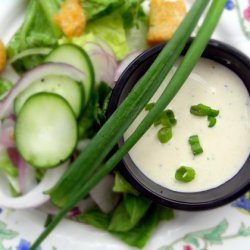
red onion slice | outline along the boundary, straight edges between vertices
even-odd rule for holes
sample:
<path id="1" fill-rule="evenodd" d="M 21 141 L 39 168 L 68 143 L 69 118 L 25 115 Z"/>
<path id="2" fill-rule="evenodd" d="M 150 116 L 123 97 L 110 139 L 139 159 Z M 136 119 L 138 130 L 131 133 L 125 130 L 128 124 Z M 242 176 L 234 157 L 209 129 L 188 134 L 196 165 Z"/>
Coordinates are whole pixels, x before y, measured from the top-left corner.
<path id="1" fill-rule="evenodd" d="M 79 70 L 67 64 L 61 63 L 46 63 L 35 68 L 23 75 L 21 78 L 15 85 L 9 93 L 0 103 L 0 119 L 2 119 L 13 113 L 13 103 L 17 95 L 33 83 L 33 82 L 42 78 L 49 75 L 58 75 L 70 77 L 72 79 L 76 81 L 83 81 L 85 77 L 85 74 Z"/>
<path id="2" fill-rule="evenodd" d="M 117 61 L 115 57 L 108 53 L 98 44 L 94 42 L 89 42 L 85 43 L 84 48 L 88 54 L 92 62 L 94 67 L 95 73 L 96 82 L 99 83 L 100 81 L 104 81 L 112 87 L 114 86 L 114 76 L 117 69 L 118 65 Z"/>
<path id="3" fill-rule="evenodd" d="M 8 118 L 7 117 L 0 125 L 0 145 L 2 148 L 6 148 L 15 147 L 14 136 L 14 127 L 15 123 L 12 119 Z"/>
<path id="4" fill-rule="evenodd" d="M 17 82 L 20 77 L 13 68 L 10 64 L 7 64 L 5 67 L 4 71 L 1 74 L 1 76 L 2 78 L 10 81 L 14 84 Z"/>
<path id="5" fill-rule="evenodd" d="M 95 201 L 97 205 L 104 213 L 108 213 L 112 211 L 117 204 L 120 198 L 120 195 L 116 193 L 115 194 L 112 190 L 114 183 L 114 176 L 110 175 L 106 175 L 96 186 L 96 187 L 91 190 L 90 193 L 91 198 Z"/>
<path id="6" fill-rule="evenodd" d="M 134 61 L 135 58 L 141 54 L 141 52 L 134 52 L 125 57 L 123 61 L 122 61 L 117 69 L 116 73 L 115 74 L 114 81 L 117 82 L 119 78 L 124 71 L 129 65 L 130 63 Z"/>
<path id="7" fill-rule="evenodd" d="M 14 209 L 23 209 L 37 207 L 45 203 L 50 199 L 49 195 L 43 193 L 46 191 L 52 187 L 53 187 L 63 174 L 67 168 L 68 164 L 68 162 L 66 162 L 59 167 L 47 171 L 43 179 L 36 187 L 26 194 L 22 196 L 14 198 L 5 193 L 4 190 L 8 190 L 8 185 L 6 186 L 2 176 L 0 176 L 0 206 L 9 208 Z"/>
<path id="8" fill-rule="evenodd" d="M 47 48 L 43 47 L 45 48 L 33 48 L 25 50 L 21 52 L 15 56 L 10 59 L 9 63 L 12 64 L 18 60 L 25 57 L 35 55 L 46 55 L 50 53 L 52 49 L 51 48 Z"/>

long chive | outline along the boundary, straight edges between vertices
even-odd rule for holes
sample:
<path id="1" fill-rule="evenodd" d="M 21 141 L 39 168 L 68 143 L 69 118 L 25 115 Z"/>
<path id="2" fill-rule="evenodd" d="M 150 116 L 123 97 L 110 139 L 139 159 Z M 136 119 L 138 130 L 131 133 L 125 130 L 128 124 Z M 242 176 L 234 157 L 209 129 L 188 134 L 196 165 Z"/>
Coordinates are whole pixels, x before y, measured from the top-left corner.
<path id="1" fill-rule="evenodd" d="M 74 162 L 70 168 L 63 176 L 54 188 L 49 193 L 53 202 L 59 206 L 63 206 L 74 194 L 79 191 L 85 182 L 89 180 L 89 179 L 108 154 L 110 152 L 129 126 L 149 101 L 164 79 L 178 58 L 197 23 L 202 13 L 209 2 L 209 0 L 199 1 L 201 0 L 196 0 L 196 1 L 173 37 L 168 43 L 156 59 L 147 72 L 139 81 L 128 96 L 116 111 L 104 125 L 81 154 Z"/>
<path id="2" fill-rule="evenodd" d="M 194 42 L 187 53 L 180 67 L 168 86 L 152 110 L 150 111 L 136 130 L 123 145 L 105 164 L 101 166 L 99 170 L 94 173 L 85 184 L 81 184 L 80 189 L 73 193 L 69 201 L 55 217 L 53 221 L 46 228 L 31 247 L 30 250 L 35 250 L 56 226 L 71 208 L 84 197 L 85 197 L 92 188 L 109 172 L 113 169 L 116 165 L 133 146 L 143 134 L 152 124 L 155 118 L 165 109 L 166 105 L 170 102 L 184 82 L 202 53 L 220 17 L 226 3 L 226 0 L 214 0 L 202 26 Z M 198 18 L 201 14 L 204 8 L 195 9 L 200 13 L 196 13 Z M 197 6 L 205 1 L 197 0 L 193 6 Z M 78 179 L 77 173 L 74 180 L 74 178 L 68 181 L 73 182 Z M 84 162 L 79 161 L 76 166 L 81 166 Z M 148 100 L 142 105 L 142 109 L 146 104 Z M 183 72 L 185 76 L 180 75 Z M 95 158 L 92 154 L 90 157 Z M 191 11 L 195 11 L 192 7 Z"/>

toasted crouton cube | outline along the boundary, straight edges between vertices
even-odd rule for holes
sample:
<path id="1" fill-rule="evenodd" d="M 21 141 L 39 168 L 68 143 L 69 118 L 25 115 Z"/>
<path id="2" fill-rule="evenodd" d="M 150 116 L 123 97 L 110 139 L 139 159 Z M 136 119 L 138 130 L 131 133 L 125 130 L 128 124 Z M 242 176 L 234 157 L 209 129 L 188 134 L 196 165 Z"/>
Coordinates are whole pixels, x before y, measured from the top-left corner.
<path id="1" fill-rule="evenodd" d="M 150 45 L 153 45 L 165 41 L 169 40 L 172 36 L 183 19 L 186 14 L 186 8 L 185 4 L 183 0 L 151 0 L 150 11 L 149 23 L 150 25 L 147 40 Z"/>

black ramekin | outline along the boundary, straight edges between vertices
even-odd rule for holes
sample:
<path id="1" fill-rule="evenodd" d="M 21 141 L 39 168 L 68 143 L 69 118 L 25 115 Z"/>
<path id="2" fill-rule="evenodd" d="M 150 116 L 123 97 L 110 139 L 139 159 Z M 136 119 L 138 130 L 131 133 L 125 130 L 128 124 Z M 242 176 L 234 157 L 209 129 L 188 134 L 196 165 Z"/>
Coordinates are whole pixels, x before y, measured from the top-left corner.
<path id="1" fill-rule="evenodd" d="M 236 199 L 250 189 L 250 156 L 237 174 L 231 179 L 218 187 L 206 191 L 187 193 L 173 191 L 159 185 L 145 176 L 133 162 L 129 155 L 127 154 L 118 166 L 119 170 L 130 183 L 139 191 L 144 195 L 153 201 L 162 205 L 182 210 L 193 210 L 191 211 L 209 209 L 224 205 Z M 128 94 L 133 87 L 150 66 L 165 44 L 161 44 L 149 49 L 136 58 L 126 69 L 121 76 L 113 90 L 107 113 L 108 118 L 111 115 Z M 201 57 L 211 59 L 234 71 L 242 80 L 250 93 L 250 59 L 245 55 L 236 49 L 219 41 L 214 40 L 210 40 L 208 46 Z M 189 46 L 190 41 L 182 53 L 184 55 Z M 123 143 L 123 140 L 119 140 L 118 147 Z M 226 163 L 226 155 L 225 157 L 225 165 Z"/>

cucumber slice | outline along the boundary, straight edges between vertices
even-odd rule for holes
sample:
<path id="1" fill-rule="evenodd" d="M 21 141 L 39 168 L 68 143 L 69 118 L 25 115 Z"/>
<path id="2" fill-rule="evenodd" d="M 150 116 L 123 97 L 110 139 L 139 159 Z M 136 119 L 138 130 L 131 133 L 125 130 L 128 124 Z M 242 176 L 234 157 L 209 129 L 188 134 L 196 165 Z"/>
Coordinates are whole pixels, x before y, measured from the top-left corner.
<path id="1" fill-rule="evenodd" d="M 54 49 L 50 54 L 46 57 L 45 62 L 57 62 L 69 64 L 80 70 L 85 73 L 86 77 L 83 83 L 85 91 L 85 97 L 86 103 L 87 103 L 91 95 L 95 80 L 94 77 L 94 71 L 93 66 L 89 57 L 85 51 L 80 47 L 72 44 L 63 44 Z"/>
<path id="2" fill-rule="evenodd" d="M 38 80 L 33 83 L 26 89 L 18 95 L 16 99 L 14 104 L 15 114 L 18 115 L 22 107 L 29 97 L 33 95 L 41 92 L 45 92 L 54 93 L 59 95 L 63 97 L 70 105 L 74 112 L 77 118 L 79 116 L 83 106 L 83 89 L 82 84 L 78 83 L 70 78 L 65 76 L 49 75 Z"/>
<path id="3" fill-rule="evenodd" d="M 78 136 L 77 127 L 77 123 L 73 112 L 67 101 L 57 94 L 47 93 L 40 93 L 32 96 L 27 100 L 17 117 L 15 132 L 16 143 L 18 151 L 25 161 L 38 168 L 50 168 L 58 165 L 70 157 L 77 143 Z"/>

